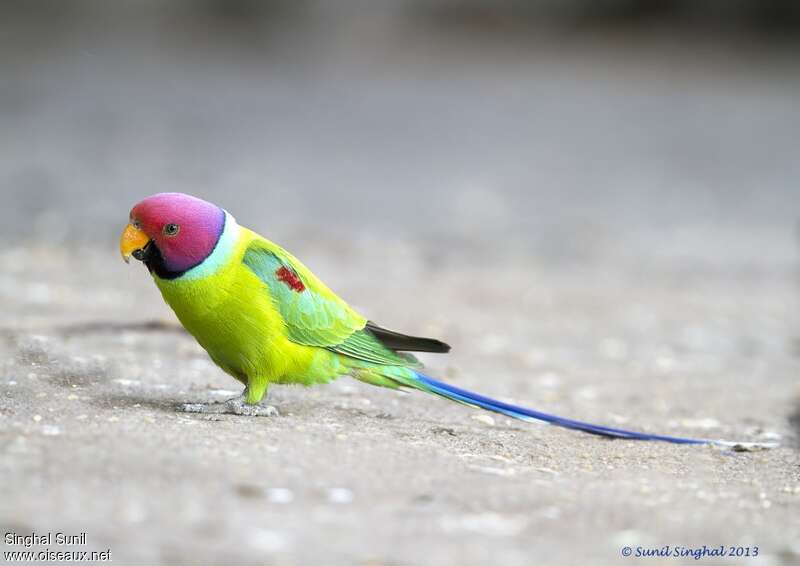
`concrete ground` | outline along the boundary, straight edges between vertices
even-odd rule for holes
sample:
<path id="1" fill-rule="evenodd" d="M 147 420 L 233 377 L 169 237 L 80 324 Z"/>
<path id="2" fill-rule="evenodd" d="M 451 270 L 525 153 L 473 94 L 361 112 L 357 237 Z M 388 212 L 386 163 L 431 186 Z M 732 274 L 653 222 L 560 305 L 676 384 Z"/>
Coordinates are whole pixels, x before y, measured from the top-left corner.
<path id="1" fill-rule="evenodd" d="M 800 77 L 793 59 L 761 49 L 729 53 L 643 43 L 634 54 L 611 41 L 556 50 L 493 47 L 495 56 L 416 43 L 417 52 L 311 49 L 299 66 L 242 56 L 226 65 L 227 51 L 206 54 L 109 39 L 98 29 L 95 36 L 63 39 L 65 51 L 2 53 L 5 79 L 0 86 L 0 184 L 2 191 L 0 270 L 0 532 L 86 534 L 85 550 L 106 550 L 120 564 L 608 564 L 646 559 L 622 557 L 623 548 L 758 547 L 756 558 L 704 558 L 716 564 L 800 564 L 800 456 L 797 449 L 800 352 L 796 239 Z M 442 338 L 454 346 L 450 356 L 425 356 L 431 374 L 464 387 L 562 415 L 664 434 L 779 442 L 775 449 L 750 452 L 601 439 L 553 427 L 517 422 L 416 393 L 403 394 L 345 380 L 311 390 L 276 386 L 270 393 L 280 418 L 182 415 L 176 404 L 234 396 L 238 387 L 181 331 L 141 265 L 124 266 L 114 241 L 136 199 L 160 190 L 182 190 L 216 200 L 247 225 L 285 245 L 362 313 L 390 328 Z M 675 563 L 674 557 L 646 558 L 648 564 Z M 356 69 L 336 58 L 362 57 Z"/>

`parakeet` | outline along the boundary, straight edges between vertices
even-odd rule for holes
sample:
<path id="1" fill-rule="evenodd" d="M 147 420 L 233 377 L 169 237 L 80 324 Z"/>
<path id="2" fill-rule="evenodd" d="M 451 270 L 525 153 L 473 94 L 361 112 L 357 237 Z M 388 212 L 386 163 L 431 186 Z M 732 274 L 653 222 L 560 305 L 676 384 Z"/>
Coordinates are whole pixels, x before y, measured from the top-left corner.
<path id="1" fill-rule="evenodd" d="M 506 403 L 462 389 L 425 375 L 418 360 L 408 352 L 448 353 L 450 346 L 438 340 L 407 335 L 382 328 L 354 310 L 325 285 L 305 265 L 281 247 L 237 223 L 229 212 L 204 200 L 181 193 L 161 193 L 146 198 L 133 207 L 120 241 L 120 252 L 127 263 L 131 256 L 145 264 L 166 301 L 182 324 L 220 368 L 245 385 L 242 395 L 223 403 L 187 404 L 181 408 L 190 412 L 227 412 L 245 415 L 276 415 L 277 410 L 261 403 L 270 384 L 320 384 L 346 375 L 376 386 L 419 390 L 526 421 L 543 421 L 564 427 L 607 437 L 693 444 L 725 442 L 642 433 L 577 421 Z"/>

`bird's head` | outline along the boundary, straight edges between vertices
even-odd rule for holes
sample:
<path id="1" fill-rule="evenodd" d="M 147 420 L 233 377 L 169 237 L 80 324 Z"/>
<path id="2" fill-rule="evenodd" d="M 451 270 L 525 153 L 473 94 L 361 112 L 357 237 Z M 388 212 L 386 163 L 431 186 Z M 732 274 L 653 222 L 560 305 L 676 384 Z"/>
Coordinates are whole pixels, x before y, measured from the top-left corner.
<path id="1" fill-rule="evenodd" d="M 143 200 L 134 206 L 130 213 L 129 223 L 121 235 L 120 250 L 124 260 L 128 262 L 131 256 L 145 263 L 150 271 L 162 275 L 178 275 L 200 264 L 212 253 L 224 230 L 226 215 L 223 209 L 206 201 L 181 193 L 159 193 Z"/>

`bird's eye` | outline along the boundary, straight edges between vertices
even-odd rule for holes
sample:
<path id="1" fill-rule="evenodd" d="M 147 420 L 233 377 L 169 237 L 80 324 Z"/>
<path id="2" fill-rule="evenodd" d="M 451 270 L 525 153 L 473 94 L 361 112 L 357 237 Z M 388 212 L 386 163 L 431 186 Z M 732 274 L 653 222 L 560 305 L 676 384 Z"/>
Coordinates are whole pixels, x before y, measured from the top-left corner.
<path id="1" fill-rule="evenodd" d="M 164 226 L 163 233 L 167 236 L 174 236 L 178 233 L 180 229 L 179 225 L 173 223 L 169 223 Z"/>
<path id="2" fill-rule="evenodd" d="M 133 219 L 131 222 L 132 225 L 135 229 L 140 230 L 142 229 L 141 222 L 137 219 Z"/>

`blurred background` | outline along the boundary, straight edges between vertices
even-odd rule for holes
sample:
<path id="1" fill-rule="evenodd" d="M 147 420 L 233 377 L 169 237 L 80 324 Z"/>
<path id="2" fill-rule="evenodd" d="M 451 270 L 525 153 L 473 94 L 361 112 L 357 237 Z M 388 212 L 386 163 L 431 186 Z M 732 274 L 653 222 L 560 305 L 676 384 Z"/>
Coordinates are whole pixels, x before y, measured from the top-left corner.
<path id="1" fill-rule="evenodd" d="M 641 1 L 623 0 L 547 2 L 424 0 L 345 2 L 218 0 L 164 2 L 149 0 L 47 2 L 0 1 L 0 187 L 7 200 L 0 214 L 0 234 L 5 240 L 108 244 L 131 205 L 145 195 L 168 190 L 190 192 L 219 202 L 246 223 L 278 238 L 294 230 L 344 238 L 376 233 L 403 239 L 436 239 L 443 250 L 459 244 L 482 246 L 491 256 L 510 247 L 558 261 L 582 261 L 593 254 L 686 255 L 718 260 L 786 258 L 793 246 L 791 234 L 798 174 L 800 7 L 793 1 Z"/>
<path id="2" fill-rule="evenodd" d="M 616 564 L 621 544 L 760 544 L 769 564 L 798 564 L 798 456 L 792 445 L 800 351 L 797 315 L 800 153 L 800 3 L 774 0 L 392 0 L 175 0 L 0 0 L 0 352 L 0 525 L 22 532 L 83 528 L 94 551 L 110 547 L 119 563 L 193 564 L 205 560 L 285 564 L 311 563 L 324 551 L 329 564 L 483 563 L 530 564 L 532 556 L 548 556 L 549 563 Z M 250 227 L 290 249 L 355 306 L 385 326 L 443 338 L 455 346 L 451 357 L 430 357 L 431 372 L 474 389 L 571 416 L 664 433 L 783 442 L 783 448 L 745 456 L 605 442 L 543 427 L 468 419 L 464 408 L 339 382 L 312 392 L 275 388 L 283 417 L 273 422 L 208 421 L 175 413 L 176 403 L 236 394 L 235 385 L 181 332 L 141 267 L 119 262 L 116 240 L 135 201 L 162 190 L 187 192 L 218 203 Z"/>

